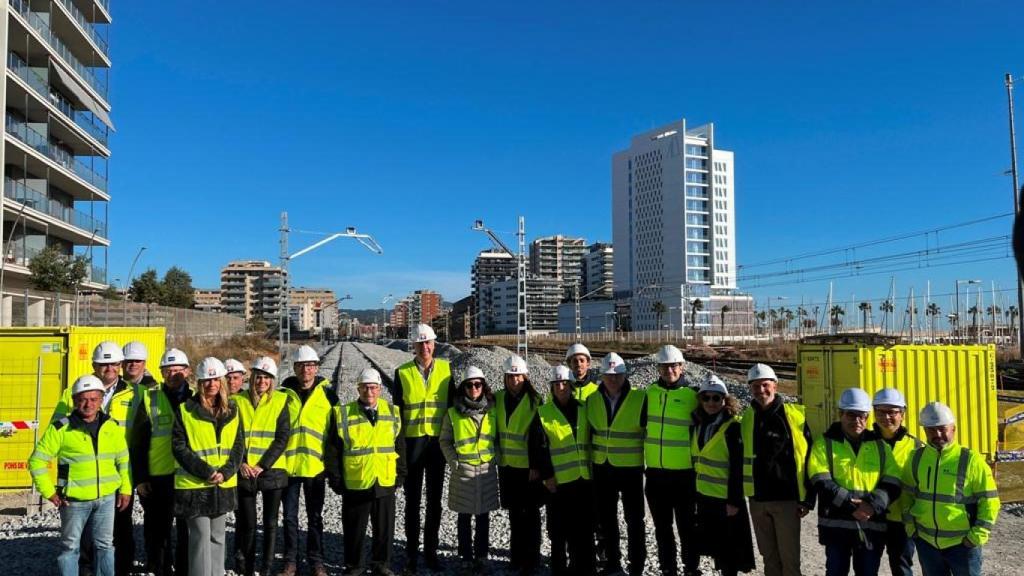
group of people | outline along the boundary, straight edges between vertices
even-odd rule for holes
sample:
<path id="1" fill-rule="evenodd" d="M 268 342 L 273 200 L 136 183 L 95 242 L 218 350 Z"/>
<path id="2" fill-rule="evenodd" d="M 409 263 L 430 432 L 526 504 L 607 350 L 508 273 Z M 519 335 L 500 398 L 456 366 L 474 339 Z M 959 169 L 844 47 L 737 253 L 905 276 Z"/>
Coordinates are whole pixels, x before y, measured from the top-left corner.
<path id="1" fill-rule="evenodd" d="M 190 363 L 182 351 L 170 348 L 160 360 L 161 383 L 144 371 L 148 353 L 140 343 L 102 342 L 93 353 L 93 374 L 79 377 L 66 392 L 27 465 L 39 492 L 59 508 L 62 523 L 60 573 L 128 576 L 134 560 L 131 507 L 136 494 L 144 510 L 146 572 L 160 575 L 222 576 L 226 565 L 226 515 L 235 513 L 233 569 L 243 575 L 295 576 L 300 569 L 298 516 L 303 496 L 307 523 L 304 561 L 311 576 L 325 576 L 322 516 L 327 487 L 341 495 L 345 575 L 391 574 L 397 489 L 405 495 L 405 573 L 440 570 L 439 539 L 443 503 L 457 515 L 458 558 L 465 573 L 486 574 L 491 547 L 489 514 L 500 507 L 508 510 L 509 566 L 521 574 L 533 574 L 541 566 L 541 507 L 545 507 L 552 574 L 641 574 L 647 558 L 644 500 L 653 520 L 659 568 L 662 575 L 700 574 L 700 557 L 709 556 L 723 576 L 754 570 L 754 538 L 767 576 L 800 574 L 801 518 L 817 507 L 819 541 L 824 547 L 827 575 L 876 575 L 886 552 L 892 574 L 911 575 L 915 551 L 925 575 L 981 575 L 981 551 L 998 516 L 999 501 L 992 473 L 982 455 L 957 444 L 953 411 L 936 401 L 922 406 L 919 419 L 927 438 L 919 441 L 902 424 L 908 405 L 898 390 L 885 387 L 872 397 L 856 387 L 843 391 L 837 405 L 839 420 L 817 438 L 812 438 L 802 405 L 781 401 L 774 371 L 764 363 L 753 366 L 747 376 L 751 404 L 743 410 L 726 385 L 712 374 L 699 383 L 685 381 L 683 352 L 669 344 L 657 351 L 658 379 L 639 388 L 629 382 L 625 362 L 614 352 L 603 357 L 594 379 L 588 348 L 576 343 L 546 377 L 547 395 L 533 383 L 526 361 L 514 354 L 504 362 L 502 388 L 496 391 L 478 366 L 453 375 L 448 361 L 434 357 L 436 335 L 427 324 L 413 329 L 414 358 L 397 369 L 388 384 L 390 401 L 382 397 L 384 379 L 370 367 L 352 383 L 331 384 L 318 374 L 320 359 L 312 348 L 301 345 L 292 357 L 294 373 L 278 386 L 275 360 L 260 356 L 247 369 L 240 361 L 205 358 L 196 367 L 194 389 L 189 387 Z M 284 506 L 284 562 L 274 570 L 278 510 Z M 336 387 L 355 384 L 358 400 L 341 404 Z M 626 555 L 623 563 L 618 510 L 621 502 L 626 529 Z M 257 549 L 257 498 L 262 497 L 262 546 Z M 368 559 L 363 551 L 369 526 L 373 535 Z"/>

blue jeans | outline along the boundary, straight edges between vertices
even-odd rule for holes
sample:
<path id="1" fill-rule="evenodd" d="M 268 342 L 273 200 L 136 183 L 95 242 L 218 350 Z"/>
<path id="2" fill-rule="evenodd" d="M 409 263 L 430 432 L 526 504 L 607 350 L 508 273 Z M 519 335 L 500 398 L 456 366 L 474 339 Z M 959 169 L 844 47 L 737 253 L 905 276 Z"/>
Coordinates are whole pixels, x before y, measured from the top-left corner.
<path id="1" fill-rule="evenodd" d="M 878 576 L 882 554 L 881 546 L 874 542 L 872 549 L 868 549 L 861 545 L 844 543 L 825 544 L 826 560 L 826 576 L 847 576 L 852 565 L 855 576 Z"/>
<path id="2" fill-rule="evenodd" d="M 888 521 L 885 545 L 891 573 L 895 576 L 914 576 L 913 571 L 914 542 L 906 533 L 904 525 L 900 522 Z"/>
<path id="3" fill-rule="evenodd" d="M 61 552 L 57 559 L 61 576 L 77 576 L 79 572 L 78 560 L 82 534 L 87 523 L 91 524 L 91 530 L 95 548 L 95 576 L 115 576 L 113 537 L 115 510 L 115 494 L 94 500 L 70 502 L 60 507 L 59 511 L 61 520 Z"/>
<path id="4" fill-rule="evenodd" d="M 982 551 L 980 547 L 970 548 L 961 544 L 941 550 L 936 548 L 919 538 L 914 538 L 920 564 L 925 576 L 982 576 Z"/>

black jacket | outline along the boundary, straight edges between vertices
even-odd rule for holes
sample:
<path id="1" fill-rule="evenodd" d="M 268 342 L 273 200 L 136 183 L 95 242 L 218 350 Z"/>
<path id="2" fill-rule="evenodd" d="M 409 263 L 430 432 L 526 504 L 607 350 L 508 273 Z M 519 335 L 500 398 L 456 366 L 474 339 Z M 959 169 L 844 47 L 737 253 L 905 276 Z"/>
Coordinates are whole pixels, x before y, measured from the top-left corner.
<path id="1" fill-rule="evenodd" d="M 364 490 L 350 490 L 345 487 L 342 462 L 345 451 L 344 443 L 339 432 L 336 411 L 332 411 L 328 431 L 328 435 L 325 445 L 325 472 L 332 490 L 339 494 L 359 500 L 384 497 L 393 494 L 399 486 L 403 485 L 407 472 L 405 432 L 401 429 L 395 441 L 395 449 L 398 456 L 396 464 L 396 481 L 394 486 L 384 487 L 376 483 L 371 488 Z M 369 418 L 366 408 L 360 403 L 364 413 Z"/>
<path id="2" fill-rule="evenodd" d="M 129 447 L 133 485 L 137 486 L 150 481 L 149 460 L 149 453 L 152 437 L 152 428 L 149 414 L 144 408 L 143 400 L 140 396 L 137 400 L 137 406 L 132 425 Z M 165 383 L 160 384 L 172 407 L 172 411 L 176 419 L 179 412 L 179 406 L 191 396 L 192 392 L 187 385 L 183 385 L 177 392 L 171 391 Z M 152 383 L 144 379 L 140 384 L 147 387 L 140 388 L 138 393 L 144 393 Z"/>
<path id="3" fill-rule="evenodd" d="M 235 400 L 229 400 L 229 410 L 218 419 L 202 407 L 197 397 L 193 396 L 179 407 L 179 417 L 175 420 L 172 435 L 172 448 L 177 464 L 190 474 L 200 478 L 207 478 L 215 472 L 220 472 L 226 479 L 236 474 L 244 458 L 245 448 L 244 433 Z M 189 444 L 188 436 L 180 416 L 187 410 L 197 419 L 214 423 L 216 434 L 218 439 L 226 426 L 235 425 L 239 427 L 227 462 L 221 467 L 215 470 L 193 451 Z M 194 489 L 175 489 L 174 516 L 189 518 L 204 516 L 215 517 L 237 509 L 237 498 L 236 489 L 210 485 L 209 487 Z"/>
<path id="4" fill-rule="evenodd" d="M 275 435 L 270 445 L 257 464 L 263 471 L 256 480 L 243 477 L 239 472 L 238 484 L 240 489 L 244 492 L 252 493 L 257 491 L 279 489 L 287 487 L 288 483 L 288 471 L 283 469 L 274 469 L 274 465 L 286 450 L 291 428 L 291 417 L 288 403 L 278 416 L 275 426 Z M 250 402 L 248 391 L 243 391 L 241 402 Z"/>
<path id="5" fill-rule="evenodd" d="M 778 501 L 799 501 L 798 482 L 804 482 L 806 497 L 801 504 L 808 508 L 813 508 L 814 501 L 813 490 L 806 473 L 801 478 L 797 478 L 792 438 L 781 398 L 777 395 L 771 405 L 763 408 L 756 403 L 751 404 L 754 416 L 753 442 L 755 458 L 753 464 L 754 495 L 752 499 L 759 502 Z M 804 471 L 809 461 L 812 439 L 810 431 L 805 422 L 802 432 L 808 447 L 807 456 L 804 460 Z"/>

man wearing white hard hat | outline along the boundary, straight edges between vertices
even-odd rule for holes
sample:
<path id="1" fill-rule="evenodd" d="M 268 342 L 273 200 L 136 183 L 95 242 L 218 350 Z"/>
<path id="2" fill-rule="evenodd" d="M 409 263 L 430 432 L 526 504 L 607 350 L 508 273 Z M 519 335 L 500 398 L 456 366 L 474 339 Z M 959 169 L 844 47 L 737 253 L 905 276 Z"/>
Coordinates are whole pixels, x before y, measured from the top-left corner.
<path id="1" fill-rule="evenodd" d="M 427 569 L 436 570 L 440 566 L 437 557 L 440 529 L 442 496 L 445 468 L 445 460 L 438 442 L 444 414 L 450 406 L 454 386 L 451 380 L 451 369 L 448 361 L 434 356 L 436 336 L 430 325 L 419 324 L 414 327 L 410 336 L 414 346 L 415 357 L 396 369 L 390 387 L 390 394 L 394 405 L 401 415 L 406 447 L 408 474 L 403 488 L 406 499 L 404 518 L 406 541 L 407 571 L 416 572 L 419 558 L 420 536 L 420 515 L 424 482 L 426 486 L 425 519 L 423 529 L 423 555 Z"/>
<path id="2" fill-rule="evenodd" d="M 243 363 L 233 358 L 229 358 L 224 361 L 225 366 L 227 370 L 227 379 L 229 395 L 234 395 L 239 393 L 242 389 L 245 383 L 245 377 L 247 372 Z"/>
<path id="3" fill-rule="evenodd" d="M 590 574 L 594 572 L 594 548 L 592 514 L 593 507 L 589 449 L 589 430 L 582 401 L 574 396 L 573 372 L 567 367 L 560 365 L 552 368 L 549 380 L 551 400 L 539 407 L 529 434 L 529 448 L 530 468 L 537 470 L 550 495 L 547 501 L 547 532 L 551 546 L 551 571 L 554 576 L 573 574 Z"/>
<path id="4" fill-rule="evenodd" d="M 872 400 L 875 422 L 872 429 L 888 444 L 901 471 L 906 467 L 914 449 L 923 446 L 922 442 L 911 434 L 904 425 L 906 402 L 901 392 L 894 388 L 882 388 L 876 392 Z M 906 532 L 903 521 L 905 499 L 901 498 L 891 502 L 886 514 L 887 528 L 884 546 L 886 550 L 891 573 L 895 576 L 913 576 L 913 568 L 914 544 Z"/>
<path id="5" fill-rule="evenodd" d="M 104 389 L 101 401 L 101 410 L 109 416 L 115 424 L 122 427 L 126 442 L 130 442 L 131 434 L 131 418 L 135 404 L 135 387 L 122 379 L 120 373 L 125 357 L 121 346 L 111 341 L 102 341 L 94 348 L 92 356 L 93 375 L 103 383 Z M 116 576 L 128 576 L 133 566 L 135 554 L 135 543 L 132 534 L 132 517 L 130 508 L 116 513 L 114 523 L 115 567 Z M 52 420 L 56 420 L 69 414 L 73 410 L 72 388 L 68 387 L 64 392 L 61 399 L 58 403 Z M 80 562 L 84 575 L 89 573 L 87 566 L 92 565 L 92 539 L 86 537 L 80 552 Z"/>
<path id="6" fill-rule="evenodd" d="M 79 554 L 83 538 L 92 539 L 96 566 L 89 565 L 85 569 L 99 576 L 114 576 L 115 570 L 113 533 L 115 510 L 126 510 L 131 500 L 132 489 L 129 478 L 127 448 L 123 431 L 111 418 L 100 409 L 105 387 L 96 376 L 88 375 L 77 379 L 71 388 L 73 407 L 69 415 L 53 420 L 42 436 L 28 460 L 27 466 L 34 485 L 41 495 L 57 507 L 61 521 L 61 551 L 56 560 L 61 576 L 76 576 L 80 573 Z M 53 484 L 50 475 L 50 466 L 57 467 L 57 484 Z M 82 534 L 87 524 L 92 525 L 91 536 Z"/>
<path id="7" fill-rule="evenodd" d="M 129 341 L 123 348 L 122 377 L 129 385 L 149 387 L 155 384 L 156 382 L 146 369 L 146 363 L 148 360 L 148 350 L 144 343 L 137 341 Z M 138 402 L 139 398 L 134 398 Z"/>
<path id="8" fill-rule="evenodd" d="M 139 397 L 129 446 L 132 470 L 132 480 L 137 489 L 144 512 L 144 538 L 146 550 L 146 571 L 157 576 L 187 573 L 188 553 L 188 534 L 185 519 L 175 519 L 173 512 L 175 462 L 171 445 L 171 436 L 179 408 L 191 395 L 188 378 L 191 373 L 188 356 L 179 349 L 171 348 L 166 350 L 160 360 L 161 384 L 147 380 L 136 389 Z M 172 526 L 176 526 L 176 550 L 171 550 Z"/>
<path id="9" fill-rule="evenodd" d="M 814 442 L 807 471 L 818 496 L 818 525 L 819 543 L 825 546 L 826 562 L 826 576 L 846 576 L 852 567 L 856 575 L 878 575 L 887 528 L 886 510 L 900 495 L 900 469 L 888 444 L 865 424 L 872 411 L 871 398 L 861 388 L 848 388 L 842 392 L 837 405 L 840 417 Z"/>
<path id="10" fill-rule="evenodd" d="M 581 343 L 575 343 L 568 347 L 565 357 L 566 362 L 572 372 L 573 378 L 573 394 L 576 399 L 582 402 L 586 400 L 589 395 L 596 391 L 598 387 L 598 383 L 593 381 L 590 377 L 590 367 L 592 359 L 589 349 Z"/>
<path id="11" fill-rule="evenodd" d="M 678 572 L 676 537 L 678 531 L 685 574 L 697 573 L 698 557 L 694 548 L 695 478 L 691 455 L 690 437 L 691 415 L 698 406 L 696 390 L 688 386 L 684 378 L 685 362 L 682 352 L 675 345 L 663 345 L 655 355 L 659 378 L 646 387 L 647 421 L 644 444 L 644 458 L 646 469 L 646 494 L 654 525 L 660 568 L 663 574 L 674 574 Z"/>
<path id="12" fill-rule="evenodd" d="M 904 468 L 902 478 L 908 506 L 904 517 L 908 533 L 913 538 L 924 576 L 957 575 L 980 576 L 982 572 L 982 547 L 987 543 L 1000 511 L 1000 501 L 992 472 L 982 455 L 956 443 L 956 424 L 953 412 L 947 405 L 932 401 L 921 410 L 918 421 L 925 430 L 928 444 L 913 451 L 909 465 Z"/>
<path id="13" fill-rule="evenodd" d="M 390 565 L 395 523 L 395 491 L 402 484 L 406 471 L 400 414 L 396 408 L 381 397 L 382 377 L 375 368 L 366 368 L 360 374 L 356 384 L 359 399 L 334 409 L 327 447 L 327 472 L 332 490 L 343 495 L 341 515 L 346 576 L 359 576 L 367 570 L 364 548 L 368 523 L 372 527 L 373 539 L 371 547 L 370 568 L 373 574 L 394 575 Z"/>
<path id="14" fill-rule="evenodd" d="M 627 379 L 625 362 L 617 353 L 609 353 L 601 361 L 602 384 L 586 401 L 586 412 L 591 434 L 591 457 L 595 499 L 594 505 L 599 533 L 599 547 L 605 558 L 604 572 L 613 574 L 622 570 L 622 557 L 618 516 L 618 502 L 621 497 L 627 529 L 629 572 L 630 576 L 641 574 L 647 556 L 644 520 L 644 432 L 647 424 L 646 395 L 643 390 L 633 389 Z"/>
<path id="15" fill-rule="evenodd" d="M 749 499 L 750 515 L 766 576 L 800 576 L 800 521 L 813 507 L 813 496 L 806 472 L 812 436 L 806 422 L 804 406 L 792 403 L 784 403 L 777 393 L 777 376 L 770 366 L 758 363 L 751 367 L 747 375 L 748 388 L 751 394 L 751 405 L 742 413 L 741 426 L 744 454 L 744 493 Z"/>
<path id="16" fill-rule="evenodd" d="M 283 497 L 284 537 L 285 548 L 284 555 L 285 564 L 279 575 L 284 576 L 295 576 L 298 570 L 299 506 L 300 496 L 304 496 L 307 521 L 305 560 L 313 576 L 325 576 L 323 537 L 323 510 L 326 493 L 326 482 L 323 451 L 324 439 L 328 437 L 330 419 L 334 408 L 338 403 L 336 392 L 327 379 L 319 375 L 320 359 L 315 350 L 306 344 L 298 347 L 292 358 L 294 374 L 282 382 L 281 390 L 290 397 L 289 406 L 293 423 L 286 452 L 290 467 L 289 482 Z"/>

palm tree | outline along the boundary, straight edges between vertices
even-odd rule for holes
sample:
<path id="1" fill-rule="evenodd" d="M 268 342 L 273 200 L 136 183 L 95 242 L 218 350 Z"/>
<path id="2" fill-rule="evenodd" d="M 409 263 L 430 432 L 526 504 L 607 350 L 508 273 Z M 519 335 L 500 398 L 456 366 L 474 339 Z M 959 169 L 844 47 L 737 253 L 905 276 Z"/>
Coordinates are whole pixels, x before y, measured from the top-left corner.
<path id="1" fill-rule="evenodd" d="M 872 306 L 870 302 L 864 301 L 857 306 L 862 313 L 862 332 L 867 332 L 867 322 L 868 314 L 872 311 Z"/>
<path id="2" fill-rule="evenodd" d="M 724 305 L 720 308 L 721 330 L 721 335 L 724 336 L 725 334 L 725 324 L 726 314 L 731 311 L 731 307 L 728 305 Z"/>
<path id="3" fill-rule="evenodd" d="M 764 325 L 767 317 L 766 313 L 763 309 L 755 314 L 755 316 L 759 322 L 762 326 Z"/>
<path id="4" fill-rule="evenodd" d="M 834 330 L 838 332 L 838 328 L 842 325 L 842 317 L 845 313 L 845 309 L 839 305 L 834 305 L 830 310 L 831 324 Z"/>
<path id="5" fill-rule="evenodd" d="M 889 316 L 894 310 L 894 306 L 891 300 L 887 299 L 880 304 L 879 308 L 883 313 L 883 320 L 882 322 L 884 331 L 887 335 L 888 331 L 888 320 Z"/>
<path id="6" fill-rule="evenodd" d="M 1005 313 L 1008 319 L 1008 324 L 1011 328 L 1009 333 L 1014 334 L 1017 328 L 1017 324 L 1016 319 L 1019 314 L 1017 306 L 1009 306 Z"/>
<path id="7" fill-rule="evenodd" d="M 793 319 L 794 319 L 794 312 L 788 309 L 785 309 L 784 316 L 785 323 L 785 327 L 787 332 L 790 330 L 790 326 Z"/>
<path id="8" fill-rule="evenodd" d="M 797 309 L 797 318 L 800 337 L 803 333 L 803 330 L 806 326 L 806 322 L 804 319 L 807 315 L 807 311 L 805 307 L 801 305 Z"/>
<path id="9" fill-rule="evenodd" d="M 941 313 L 941 309 L 937 303 L 931 302 L 926 308 L 926 314 L 930 320 L 931 337 L 933 341 L 935 337 L 936 321 Z"/>
<path id="10" fill-rule="evenodd" d="M 978 317 L 981 311 L 977 305 L 968 308 L 968 314 L 970 314 L 972 319 L 971 324 L 976 340 L 978 337 Z"/>
<path id="11" fill-rule="evenodd" d="M 691 303 L 691 334 L 696 334 L 696 324 L 697 312 L 703 310 L 704 305 L 702 299 L 694 299 Z"/>
<path id="12" fill-rule="evenodd" d="M 656 327 L 661 330 L 662 324 L 662 318 L 666 311 L 666 306 L 662 301 L 658 300 L 652 303 L 652 311 L 656 316 Z"/>

